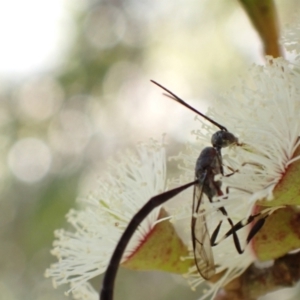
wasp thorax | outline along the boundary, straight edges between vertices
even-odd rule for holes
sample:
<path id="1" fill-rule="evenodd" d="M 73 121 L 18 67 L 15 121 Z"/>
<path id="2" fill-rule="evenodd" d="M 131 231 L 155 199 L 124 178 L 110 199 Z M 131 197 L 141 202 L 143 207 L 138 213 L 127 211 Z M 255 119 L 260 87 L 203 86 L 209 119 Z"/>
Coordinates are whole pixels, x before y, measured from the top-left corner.
<path id="1" fill-rule="evenodd" d="M 219 148 L 223 148 L 229 146 L 233 144 L 237 144 L 238 143 L 238 139 L 231 133 L 227 131 L 221 130 L 219 131 L 218 131 L 212 135 L 211 142 L 213 146 L 214 147 Z"/>

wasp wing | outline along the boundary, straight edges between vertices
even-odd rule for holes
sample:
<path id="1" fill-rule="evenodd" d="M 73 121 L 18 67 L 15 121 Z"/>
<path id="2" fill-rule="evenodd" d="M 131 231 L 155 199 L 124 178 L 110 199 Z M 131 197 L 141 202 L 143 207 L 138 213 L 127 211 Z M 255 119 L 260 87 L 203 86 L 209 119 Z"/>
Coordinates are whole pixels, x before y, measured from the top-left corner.
<path id="1" fill-rule="evenodd" d="M 210 237 L 206 222 L 205 216 L 200 209 L 203 195 L 203 185 L 205 181 L 206 176 L 205 175 L 202 184 L 197 184 L 194 186 L 193 201 L 192 213 L 191 226 L 191 230 L 193 249 L 194 257 L 196 266 L 200 274 L 203 278 L 207 280 L 211 278 L 216 272 L 215 267 L 214 259 L 211 244 Z"/>

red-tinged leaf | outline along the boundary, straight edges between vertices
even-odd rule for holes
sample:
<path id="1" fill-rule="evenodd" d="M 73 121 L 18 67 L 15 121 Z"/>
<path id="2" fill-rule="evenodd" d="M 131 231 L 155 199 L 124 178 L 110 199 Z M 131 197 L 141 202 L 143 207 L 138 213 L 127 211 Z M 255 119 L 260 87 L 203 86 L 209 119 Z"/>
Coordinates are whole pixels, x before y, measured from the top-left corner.
<path id="1" fill-rule="evenodd" d="M 293 250 L 300 248 L 300 212 L 293 207 L 288 207 L 276 210 L 273 214 L 268 217 L 265 224 L 262 228 L 253 239 L 251 244 L 256 256 L 259 260 L 264 261 L 278 258 Z M 264 208 L 260 206 L 259 210 L 263 210 Z"/>
<path id="2" fill-rule="evenodd" d="M 285 205 L 293 205 L 300 206 L 300 161 L 298 160 L 293 163 L 289 165 L 278 184 L 276 186 L 273 191 L 273 200 L 270 201 L 266 200 L 259 201 L 259 205 L 273 207 Z M 298 148 L 292 157 L 296 157 L 300 155 L 300 149 Z"/>
<path id="3" fill-rule="evenodd" d="M 156 224 L 130 257 L 121 265 L 124 267 L 136 270 L 156 270 L 182 274 L 186 273 L 190 267 L 194 265 L 194 260 L 190 259 L 186 260 L 182 260 L 181 257 L 188 256 L 189 252 L 186 246 L 176 232 L 172 224 L 167 220 Z M 161 208 L 159 219 L 164 218 L 168 216 L 165 210 Z"/>

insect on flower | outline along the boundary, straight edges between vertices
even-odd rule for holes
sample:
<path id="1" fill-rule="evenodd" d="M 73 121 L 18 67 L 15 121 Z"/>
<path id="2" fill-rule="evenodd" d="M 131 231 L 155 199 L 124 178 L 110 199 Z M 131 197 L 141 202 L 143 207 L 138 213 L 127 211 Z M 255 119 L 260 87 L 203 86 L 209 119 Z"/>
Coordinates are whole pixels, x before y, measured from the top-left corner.
<path id="1" fill-rule="evenodd" d="M 242 249 L 236 232 L 253 221 L 257 217 L 262 213 L 250 216 L 246 219 L 234 224 L 224 207 L 217 208 L 229 222 L 231 228 L 223 237 L 219 242 L 216 242 L 221 225 L 223 221 L 221 220 L 210 237 L 207 227 L 204 214 L 201 209 L 203 194 L 207 196 L 208 200 L 212 203 L 215 196 L 222 196 L 221 181 L 215 179 L 217 175 L 230 176 L 234 174 L 224 175 L 222 160 L 221 149 L 234 144 L 239 146 L 238 139 L 223 126 L 213 120 L 195 109 L 166 88 L 151 79 L 151 81 L 155 84 L 167 92 L 165 95 L 193 111 L 219 128 L 220 130 L 213 134 L 211 138 L 212 147 L 207 147 L 202 150 L 196 163 L 195 172 L 195 180 L 179 187 L 160 194 L 153 197 L 134 215 L 121 237 L 117 245 L 111 258 L 104 276 L 101 293 L 100 294 L 100 300 L 113 300 L 113 295 L 114 281 L 124 252 L 126 247 L 137 228 L 153 209 L 166 202 L 189 187 L 194 186 L 191 225 L 191 233 L 194 257 L 198 271 L 204 279 L 210 279 L 216 272 L 216 268 L 212 251 L 212 246 L 216 246 L 220 241 L 232 235 L 236 249 L 239 254 L 243 253 L 245 249 Z M 249 243 L 250 241 L 263 225 L 269 214 L 261 216 L 251 229 L 245 242 Z"/>

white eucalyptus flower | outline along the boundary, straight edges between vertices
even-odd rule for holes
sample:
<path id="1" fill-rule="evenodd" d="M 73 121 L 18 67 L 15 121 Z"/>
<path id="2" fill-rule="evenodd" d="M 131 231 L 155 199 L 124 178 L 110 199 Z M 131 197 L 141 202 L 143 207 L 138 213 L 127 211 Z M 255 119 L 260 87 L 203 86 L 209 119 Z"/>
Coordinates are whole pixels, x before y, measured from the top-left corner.
<path id="1" fill-rule="evenodd" d="M 252 66 L 248 72 L 248 79 L 240 82 L 229 93 L 218 99 L 214 107 L 210 109 L 208 115 L 224 126 L 238 138 L 241 145 L 222 149 L 224 169 L 227 174 L 237 170 L 232 176 L 222 178 L 222 189 L 225 194 L 225 188 L 229 187 L 229 193 L 215 200 L 214 204 L 206 204 L 206 220 L 211 235 L 221 219 L 223 223 L 219 235 L 220 239 L 231 227 L 217 208 L 223 206 L 235 223 L 261 210 L 272 215 L 268 218 L 266 224 L 248 246 L 242 255 L 238 254 L 235 248 L 233 240 L 230 236 L 219 244 L 213 250 L 217 272 L 226 272 L 215 283 L 211 284 L 211 288 L 201 299 L 216 293 L 219 288 L 225 285 L 244 272 L 251 263 L 258 259 L 264 260 L 277 258 L 296 248 L 300 248 L 300 241 L 290 224 L 283 224 L 281 229 L 277 225 L 282 216 L 291 218 L 296 213 L 289 208 L 276 210 L 284 205 L 300 205 L 300 196 L 297 188 L 300 183 L 299 149 L 300 121 L 300 75 L 298 67 L 291 64 L 282 58 L 274 59 L 269 58 L 265 66 Z M 188 146 L 188 150 L 177 157 L 183 161 L 181 183 L 188 182 L 194 178 L 194 168 L 195 162 L 203 146 L 203 141 L 208 142 L 213 133 L 219 129 L 197 116 L 202 126 L 193 133 L 200 142 Z M 194 266 L 187 275 L 193 288 L 204 282 Z M 251 226 L 247 226 L 237 232 L 243 246 L 244 245 Z M 276 237 L 283 233 L 279 241 Z M 290 237 L 293 241 L 286 242 Z"/>
<path id="2" fill-rule="evenodd" d="M 148 143 L 139 145 L 136 153 L 128 151 L 122 154 L 121 160 L 110 162 L 110 171 L 99 180 L 99 190 L 83 202 L 84 208 L 80 210 L 71 210 L 67 216 L 67 220 L 73 226 L 73 231 L 59 230 L 55 232 L 56 239 L 52 253 L 58 258 L 58 262 L 52 265 L 46 272 L 46 277 L 52 277 L 54 286 L 69 283 L 71 287 L 75 299 L 97 299 L 96 293 L 87 281 L 105 271 L 111 256 L 118 241 L 127 225 L 137 211 L 152 197 L 164 191 L 166 183 L 166 164 L 164 144 L 153 140 Z M 178 236 L 175 233 L 170 221 L 162 222 L 155 226 L 163 218 L 168 218 L 164 210 L 156 208 L 142 223 L 131 240 L 123 256 L 122 264 L 129 268 L 142 269 L 160 269 L 180 273 L 187 269 L 192 264 L 181 262 L 180 255 L 187 255 L 188 251 Z M 164 238 L 165 230 L 167 235 L 172 231 L 170 239 L 170 247 L 177 248 L 178 254 L 171 257 L 167 254 L 170 249 L 159 239 Z M 155 248 L 152 253 L 160 252 L 155 262 L 142 251 L 150 245 Z"/>

